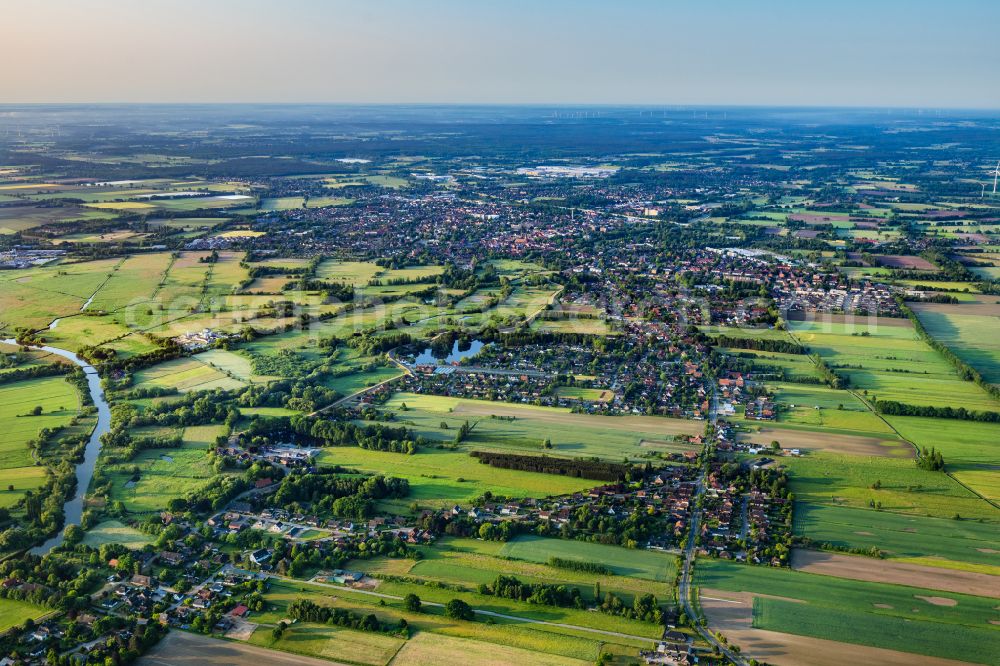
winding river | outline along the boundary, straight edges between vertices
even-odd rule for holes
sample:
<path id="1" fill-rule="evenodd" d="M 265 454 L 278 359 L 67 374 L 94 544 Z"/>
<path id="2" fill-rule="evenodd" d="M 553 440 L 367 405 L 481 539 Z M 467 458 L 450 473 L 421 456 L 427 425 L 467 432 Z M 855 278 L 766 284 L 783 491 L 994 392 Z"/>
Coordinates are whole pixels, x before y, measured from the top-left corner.
<path id="1" fill-rule="evenodd" d="M 97 410 L 98 417 L 96 425 L 85 448 L 84 459 L 76 468 L 77 485 L 74 497 L 64 503 L 64 525 L 81 524 L 84 497 L 91 482 L 101 446 L 100 437 L 110 429 L 111 412 L 100 383 L 100 378 L 96 369 L 72 352 L 51 346 L 38 346 L 32 348 L 58 355 L 69 360 L 84 369 L 90 395 Z M 41 555 L 46 553 L 63 542 L 63 534 L 61 532 L 30 551 L 34 554 Z M 5 344 L 18 345 L 15 339 L 0 340 Z M 58 319 L 49 327 L 54 329 Z"/>

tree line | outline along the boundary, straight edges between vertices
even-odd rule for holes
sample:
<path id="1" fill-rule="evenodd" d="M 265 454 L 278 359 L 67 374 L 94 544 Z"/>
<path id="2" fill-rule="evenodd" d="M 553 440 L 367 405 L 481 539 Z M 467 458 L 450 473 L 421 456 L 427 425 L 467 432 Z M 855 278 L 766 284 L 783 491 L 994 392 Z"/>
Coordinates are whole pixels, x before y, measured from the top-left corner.
<path id="1" fill-rule="evenodd" d="M 630 465 L 592 459 L 551 457 L 478 451 L 474 451 L 469 454 L 483 463 L 498 468 L 560 475 L 613 482 L 623 481 L 628 473 L 634 468 Z"/>

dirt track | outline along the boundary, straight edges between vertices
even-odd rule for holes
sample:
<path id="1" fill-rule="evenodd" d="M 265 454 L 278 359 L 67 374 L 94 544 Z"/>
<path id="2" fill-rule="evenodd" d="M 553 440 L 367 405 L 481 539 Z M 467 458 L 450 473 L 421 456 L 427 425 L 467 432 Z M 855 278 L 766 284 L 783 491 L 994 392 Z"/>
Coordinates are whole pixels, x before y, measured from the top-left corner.
<path id="1" fill-rule="evenodd" d="M 881 666 L 961 666 L 963 662 L 883 649 L 752 628 L 752 595 L 748 593 L 736 593 L 703 588 L 701 604 L 710 626 L 724 634 L 732 644 L 740 646 L 744 656 L 779 666 L 842 666 L 846 664 L 877 664 Z"/>
<path id="2" fill-rule="evenodd" d="M 341 663 L 271 650 L 241 643 L 220 640 L 177 630 L 173 630 L 145 656 L 141 657 L 137 663 L 143 666 L 231 666 L 235 664 L 252 664 L 259 666 L 347 666 Z"/>
<path id="3" fill-rule="evenodd" d="M 924 566 L 865 557 L 830 553 L 801 549 L 792 549 L 791 568 L 808 572 L 856 580 L 900 584 L 950 592 L 1000 598 L 1000 576 L 992 576 L 987 574 Z"/>
<path id="4" fill-rule="evenodd" d="M 901 442 L 892 440 L 888 435 L 883 439 L 878 438 L 798 430 L 763 426 L 758 432 L 740 434 L 740 440 L 768 446 L 775 440 L 779 441 L 783 449 L 800 448 L 798 449 L 826 451 L 833 453 L 879 457 L 903 457 L 898 454 L 903 453 L 908 457 L 914 457 L 913 448 Z M 889 447 L 880 443 L 892 441 L 895 446 Z"/>
<path id="5" fill-rule="evenodd" d="M 508 416 L 572 428 L 589 427 L 640 433 L 652 433 L 664 435 L 674 435 L 681 434 L 696 435 L 703 431 L 704 423 L 699 421 L 650 416 L 605 416 L 556 412 L 547 410 L 526 408 L 500 403 L 480 404 L 464 401 L 454 408 L 453 414 L 481 416 Z"/>

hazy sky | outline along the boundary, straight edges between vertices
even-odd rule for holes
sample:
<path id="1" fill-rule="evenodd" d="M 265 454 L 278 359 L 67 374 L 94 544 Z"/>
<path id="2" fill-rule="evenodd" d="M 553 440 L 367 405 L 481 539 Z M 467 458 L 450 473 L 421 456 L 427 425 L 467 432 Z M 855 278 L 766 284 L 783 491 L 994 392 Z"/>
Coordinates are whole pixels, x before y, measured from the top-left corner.
<path id="1" fill-rule="evenodd" d="M 1000 108 L 1000 2 L 994 0 L 409 0 L 0 0 L 0 102 L 367 102 L 767 104 Z"/>

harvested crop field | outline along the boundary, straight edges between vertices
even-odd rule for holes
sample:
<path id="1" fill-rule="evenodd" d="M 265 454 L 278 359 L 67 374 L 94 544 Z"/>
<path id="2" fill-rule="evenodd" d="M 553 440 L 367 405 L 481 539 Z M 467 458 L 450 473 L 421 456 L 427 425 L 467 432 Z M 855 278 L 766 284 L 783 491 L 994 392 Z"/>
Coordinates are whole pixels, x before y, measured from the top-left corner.
<path id="1" fill-rule="evenodd" d="M 526 649 L 424 632 L 420 632 L 408 641 L 391 662 L 389 666 L 504 666 L 508 664 L 548 664 L 554 666 L 574 666 L 589 663 L 578 659 L 551 654 L 545 654 Z"/>
<path id="2" fill-rule="evenodd" d="M 841 666 L 845 663 L 868 664 L 879 664 L 883 666 L 958 666 L 964 662 L 884 649 L 753 628 L 753 595 L 748 593 L 737 593 L 704 588 L 702 594 L 700 604 L 711 627 L 725 635 L 731 644 L 738 645 L 744 655 L 778 666 Z"/>
<path id="3" fill-rule="evenodd" d="M 793 549 L 791 563 L 792 568 L 806 572 L 864 581 L 892 583 L 959 593 L 1000 598 L 1000 577 L 981 573 L 924 566 L 902 562 L 800 549 Z"/>
<path id="4" fill-rule="evenodd" d="M 938 269 L 935 265 L 922 257 L 911 255 L 885 255 L 877 257 L 878 264 L 885 267 L 896 268 L 933 271 Z"/>
<path id="5" fill-rule="evenodd" d="M 176 630 L 171 632 L 164 638 L 148 653 L 137 662 L 142 666 L 223 666 L 252 663 L 256 666 L 345 666 L 344 664 L 327 660 L 280 652 L 242 643 L 220 640 L 201 635 Z"/>
<path id="6" fill-rule="evenodd" d="M 761 427 L 758 432 L 740 434 L 739 439 L 764 446 L 769 446 L 772 441 L 779 441 L 784 450 L 796 448 L 807 451 L 827 451 L 833 453 L 863 456 L 912 458 L 915 454 L 914 449 L 900 440 L 800 430 L 796 429 L 772 427 Z"/>

